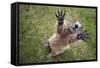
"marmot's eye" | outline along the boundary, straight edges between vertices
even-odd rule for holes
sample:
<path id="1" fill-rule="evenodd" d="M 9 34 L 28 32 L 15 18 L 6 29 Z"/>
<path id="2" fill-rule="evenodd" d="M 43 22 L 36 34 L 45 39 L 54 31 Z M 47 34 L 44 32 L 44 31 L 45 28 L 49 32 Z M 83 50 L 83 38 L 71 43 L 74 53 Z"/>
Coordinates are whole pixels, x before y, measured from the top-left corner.
<path id="1" fill-rule="evenodd" d="M 78 25 L 75 25 L 74 28 L 78 28 Z"/>

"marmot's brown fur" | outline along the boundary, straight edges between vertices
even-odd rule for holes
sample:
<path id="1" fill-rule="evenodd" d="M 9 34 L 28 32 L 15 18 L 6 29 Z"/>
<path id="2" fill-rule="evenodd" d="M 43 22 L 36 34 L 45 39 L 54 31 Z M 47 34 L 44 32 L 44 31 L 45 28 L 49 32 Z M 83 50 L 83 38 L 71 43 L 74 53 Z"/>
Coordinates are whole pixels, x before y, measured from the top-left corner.
<path id="1" fill-rule="evenodd" d="M 73 42 L 78 40 L 77 37 L 77 33 L 73 33 L 67 28 L 65 27 L 68 27 L 64 24 L 60 25 L 58 25 L 57 32 L 56 32 L 48 39 L 48 43 L 52 53 L 51 52 L 52 56 L 55 56 L 59 54 L 64 52 L 66 49 L 68 45 L 69 44 Z"/>

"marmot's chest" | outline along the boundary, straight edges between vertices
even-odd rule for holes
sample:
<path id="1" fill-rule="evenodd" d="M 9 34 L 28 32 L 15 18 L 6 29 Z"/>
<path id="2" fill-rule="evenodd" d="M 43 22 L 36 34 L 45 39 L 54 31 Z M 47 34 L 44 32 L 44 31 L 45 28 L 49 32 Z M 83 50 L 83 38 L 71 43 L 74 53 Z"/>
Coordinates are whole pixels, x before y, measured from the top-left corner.
<path id="1" fill-rule="evenodd" d="M 59 49 L 60 49 L 64 47 L 68 44 L 69 44 L 74 35 L 75 34 L 70 34 L 65 36 L 58 34 L 55 33 L 49 40 L 51 49 L 56 49 L 54 48 Z"/>

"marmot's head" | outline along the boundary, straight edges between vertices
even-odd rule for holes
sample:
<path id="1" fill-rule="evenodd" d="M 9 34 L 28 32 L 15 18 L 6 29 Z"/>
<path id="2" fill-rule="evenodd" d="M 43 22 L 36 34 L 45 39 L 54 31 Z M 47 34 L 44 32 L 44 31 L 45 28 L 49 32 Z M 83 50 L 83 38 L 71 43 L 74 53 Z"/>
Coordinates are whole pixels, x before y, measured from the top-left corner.
<path id="1" fill-rule="evenodd" d="M 79 31 L 81 27 L 81 25 L 79 21 L 76 21 L 72 22 L 69 26 L 69 30 L 73 33 L 75 33 Z"/>

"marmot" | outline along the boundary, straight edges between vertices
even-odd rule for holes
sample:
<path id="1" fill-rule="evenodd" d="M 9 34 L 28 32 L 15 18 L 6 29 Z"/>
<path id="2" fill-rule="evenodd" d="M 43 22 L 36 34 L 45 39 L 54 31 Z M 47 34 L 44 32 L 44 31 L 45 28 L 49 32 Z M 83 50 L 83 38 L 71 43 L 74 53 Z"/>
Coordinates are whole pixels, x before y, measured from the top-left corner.
<path id="1" fill-rule="evenodd" d="M 80 30 L 81 26 L 80 22 L 75 20 L 76 21 L 70 22 L 70 23 L 65 21 L 64 19 L 65 15 L 65 12 L 59 11 L 57 11 L 59 12 L 55 14 L 55 15 L 57 19 L 57 26 L 56 24 L 57 29 L 55 33 L 45 42 L 44 47 L 46 47 L 50 48 L 50 53 L 48 55 L 49 58 L 53 56 L 54 56 L 58 55 L 62 53 L 66 50 L 67 46 L 70 46 L 68 45 L 79 40 L 84 40 L 84 41 L 88 38 L 88 34 L 85 30 L 84 32 Z"/>

